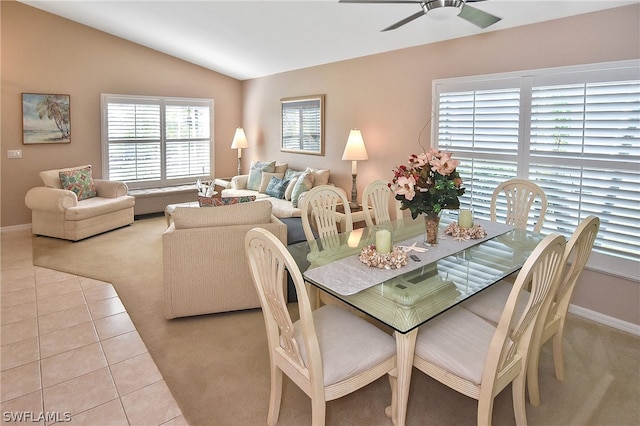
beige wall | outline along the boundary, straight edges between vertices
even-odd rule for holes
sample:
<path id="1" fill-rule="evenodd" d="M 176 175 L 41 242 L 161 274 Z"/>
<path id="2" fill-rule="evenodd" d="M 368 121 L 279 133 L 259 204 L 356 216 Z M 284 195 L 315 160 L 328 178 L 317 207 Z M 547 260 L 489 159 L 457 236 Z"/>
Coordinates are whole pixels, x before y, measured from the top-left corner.
<path id="1" fill-rule="evenodd" d="M 406 161 L 407 155 L 419 151 L 417 140 L 430 115 L 431 107 L 432 83 L 434 79 L 640 58 L 640 8 L 636 5 L 617 9 L 423 46 L 290 72 L 244 82 L 243 124 L 251 145 L 244 158 L 245 169 L 251 159 L 279 159 L 297 167 L 309 165 L 331 168 L 331 181 L 351 193 L 350 162 L 342 161 L 341 157 L 349 130 L 354 127 L 362 129 L 370 160 L 358 164 L 358 194 L 362 194 L 365 184 L 375 178 L 390 180 L 392 167 Z M 311 94 L 326 94 L 326 154 L 322 157 L 279 152 L 280 124 L 280 98 Z M 574 299 L 578 305 L 636 324 L 640 324 L 640 287 L 637 283 L 588 271 L 581 282 Z M 422 133 L 421 141 L 427 147 L 430 142 L 430 126 Z"/>
<path id="2" fill-rule="evenodd" d="M 1 157 L 2 186 L 1 195 L 1 225 L 7 226 L 31 223 L 31 215 L 24 202 L 24 197 L 29 188 L 42 184 L 37 173 L 42 170 L 90 163 L 94 166 L 94 177 L 102 176 L 100 134 L 100 93 L 109 93 L 213 98 L 215 113 L 214 139 L 217 143 L 212 153 L 213 170 L 217 176 L 234 175 L 237 167 L 237 153 L 229 148 L 235 129 L 241 122 L 242 82 L 192 64 L 19 3 L 2 1 L 1 31 L 2 39 L 2 79 L 1 106 L 2 110 Z M 71 99 L 71 143 L 52 145 L 22 145 L 21 96 L 22 92 L 70 94 Z M 7 150 L 22 149 L 22 159 L 7 159 Z"/>

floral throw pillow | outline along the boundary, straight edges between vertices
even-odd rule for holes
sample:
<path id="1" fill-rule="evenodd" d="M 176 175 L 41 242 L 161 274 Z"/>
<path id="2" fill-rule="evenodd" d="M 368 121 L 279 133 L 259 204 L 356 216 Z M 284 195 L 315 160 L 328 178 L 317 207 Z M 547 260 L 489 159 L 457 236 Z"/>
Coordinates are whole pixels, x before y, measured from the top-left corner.
<path id="1" fill-rule="evenodd" d="M 77 196 L 78 200 L 82 200 L 92 198 L 97 196 L 97 194 L 92 176 L 92 171 L 90 166 L 85 168 L 72 170 L 59 171 L 59 175 L 62 188 L 74 192 Z"/>
<path id="2" fill-rule="evenodd" d="M 198 196 L 198 199 L 200 207 L 213 207 L 229 205 L 255 201 L 257 196 L 249 196 L 227 197 L 210 197 Z"/>
<path id="3" fill-rule="evenodd" d="M 248 179 L 246 189 L 258 191 L 260 189 L 260 185 L 262 177 L 262 172 L 274 173 L 275 169 L 275 161 L 271 162 L 264 162 L 256 161 L 251 164 L 251 166 Z"/>
<path id="4" fill-rule="evenodd" d="M 265 192 L 268 195 L 275 198 L 281 199 L 285 199 L 285 192 L 288 186 L 289 182 L 288 180 L 282 179 L 275 177 L 271 177 L 271 178 Z"/>

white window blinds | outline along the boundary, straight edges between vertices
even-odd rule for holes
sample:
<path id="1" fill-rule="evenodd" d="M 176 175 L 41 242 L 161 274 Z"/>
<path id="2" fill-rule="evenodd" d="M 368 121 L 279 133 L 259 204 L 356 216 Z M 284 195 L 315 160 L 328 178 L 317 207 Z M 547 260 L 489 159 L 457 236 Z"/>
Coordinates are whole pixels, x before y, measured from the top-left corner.
<path id="1" fill-rule="evenodd" d="M 116 95 L 102 95 L 103 157 L 103 166 L 109 179 L 125 181 L 131 188 L 175 185 L 194 181 L 197 177 L 210 176 L 211 119 L 213 111 L 213 101 L 198 99 L 157 98 Z"/>
<path id="2" fill-rule="evenodd" d="M 593 214 L 600 218 L 601 226 L 590 265 L 613 272 L 636 277 L 640 254 L 640 68 L 637 61 L 536 71 L 471 78 L 434 81 L 434 103 L 436 114 L 434 139 L 439 149 L 452 151 L 461 162 L 459 169 L 467 190 L 461 204 L 473 207 L 477 217 L 489 219 L 491 194 L 498 183 L 518 176 L 533 180 L 545 191 L 549 204 L 543 227 L 545 233 L 558 232 L 569 237 L 582 219 Z M 497 214 L 499 219 L 506 206 L 498 206 Z M 623 271 L 617 265 L 611 258 L 622 260 Z"/>

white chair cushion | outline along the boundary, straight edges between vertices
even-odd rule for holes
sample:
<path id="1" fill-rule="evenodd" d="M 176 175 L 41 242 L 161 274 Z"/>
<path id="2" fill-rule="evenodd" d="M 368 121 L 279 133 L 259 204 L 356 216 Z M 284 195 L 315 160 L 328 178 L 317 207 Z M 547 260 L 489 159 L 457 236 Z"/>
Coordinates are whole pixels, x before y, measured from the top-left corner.
<path id="1" fill-rule="evenodd" d="M 508 298 L 513 287 L 513 283 L 506 281 L 500 281 L 476 295 L 461 304 L 461 306 L 494 325 L 497 325 L 504 310 Z M 516 305 L 516 310 L 514 316 L 515 319 L 519 318 L 526 307 L 530 294 L 525 289 L 521 293 Z"/>
<path id="2" fill-rule="evenodd" d="M 496 328 L 480 317 L 460 307 L 455 307 L 450 310 L 421 326 L 419 330 L 416 342 L 415 353 L 419 357 L 477 385 L 481 383 L 486 358 L 491 341 L 496 330 Z"/>
<path id="3" fill-rule="evenodd" d="M 324 382 L 325 386 L 339 382 L 354 376 L 393 356 L 396 352 L 396 345 L 393 337 L 360 318 L 335 305 L 325 305 L 313 312 L 314 322 L 323 364 Z M 303 361 L 307 365 L 307 356 L 302 335 L 300 320 L 294 324 L 294 336 L 300 348 Z"/>

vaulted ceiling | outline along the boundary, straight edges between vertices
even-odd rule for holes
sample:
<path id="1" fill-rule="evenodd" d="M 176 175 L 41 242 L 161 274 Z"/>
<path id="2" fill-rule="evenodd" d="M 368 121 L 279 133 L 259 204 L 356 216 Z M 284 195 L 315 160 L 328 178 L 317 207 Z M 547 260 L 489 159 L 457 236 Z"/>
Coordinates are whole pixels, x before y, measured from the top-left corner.
<path id="1" fill-rule="evenodd" d="M 234 1 L 152 1 L 144 0 L 110 1 L 91 0 L 77 1 L 37 0 L 19 0 L 23 3 L 224 74 L 242 80 L 414 46 L 467 36 L 633 4 L 639 4 L 639 0 L 557 0 L 551 1 L 531 0 L 490 0 L 472 3 L 474 7 L 502 18 L 499 22 L 483 30 L 456 16 L 438 19 L 430 13 L 392 31 L 381 32 L 382 29 L 419 11 L 421 5 L 402 2 L 394 4 L 363 4 L 341 3 L 337 0 L 259 1 L 238 0 Z"/>

